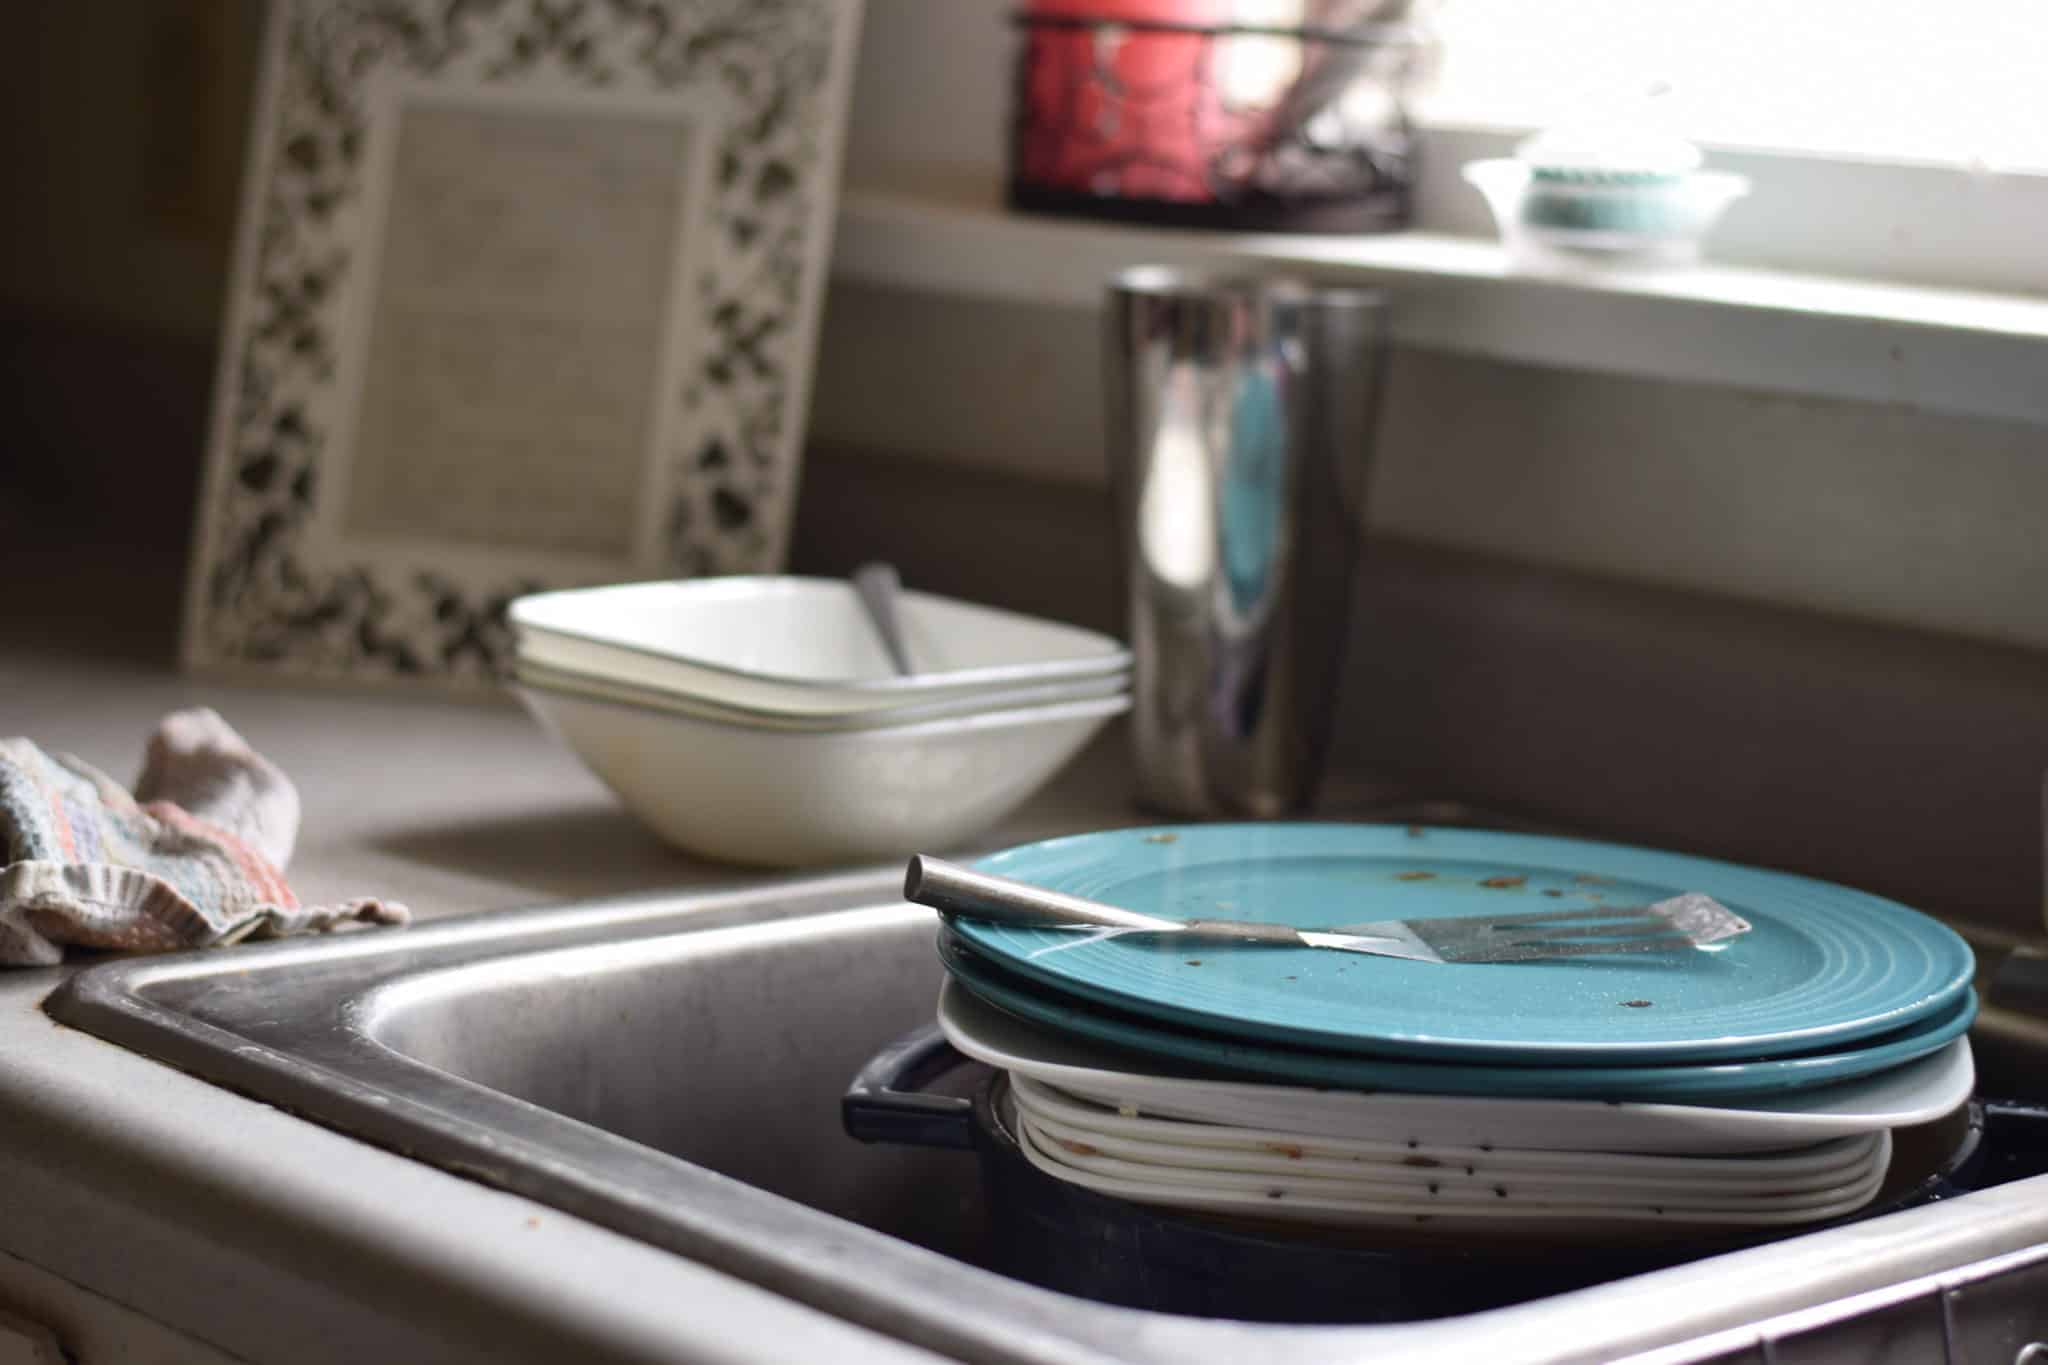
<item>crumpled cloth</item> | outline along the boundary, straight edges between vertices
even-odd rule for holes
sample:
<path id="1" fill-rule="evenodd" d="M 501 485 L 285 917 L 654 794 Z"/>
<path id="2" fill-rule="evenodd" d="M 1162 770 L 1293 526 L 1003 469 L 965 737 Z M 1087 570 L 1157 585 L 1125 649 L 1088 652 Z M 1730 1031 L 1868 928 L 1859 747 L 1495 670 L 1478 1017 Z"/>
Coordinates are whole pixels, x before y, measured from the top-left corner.
<path id="1" fill-rule="evenodd" d="M 149 742 L 146 761 L 133 794 L 77 757 L 48 754 L 25 738 L 0 741 L 0 965 L 41 966 L 60 963 L 67 947 L 136 952 L 168 951 L 335 928 L 345 923 L 403 924 L 410 918 L 405 906 L 371 898 L 315 909 L 301 906 L 283 878 L 299 825 L 299 797 L 289 779 L 208 708 L 195 708 L 166 716 Z"/>

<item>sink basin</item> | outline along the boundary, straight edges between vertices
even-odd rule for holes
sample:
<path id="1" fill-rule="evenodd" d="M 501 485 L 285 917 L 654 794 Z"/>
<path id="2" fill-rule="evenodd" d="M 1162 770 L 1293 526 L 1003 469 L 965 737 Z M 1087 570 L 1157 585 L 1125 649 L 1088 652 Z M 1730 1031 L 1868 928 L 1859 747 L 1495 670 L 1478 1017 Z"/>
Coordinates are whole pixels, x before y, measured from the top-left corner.
<path id="1" fill-rule="evenodd" d="M 409 929 L 109 964 L 75 975 L 49 1002 L 55 1018 L 324 1124 L 654 1244 L 913 1344 L 958 1357 L 1009 1362 L 1472 1359 L 1609 1359 L 1651 1348 L 1718 1350 L 1711 1333 L 1765 1331 L 1780 1315 L 1874 1296 L 1935 1292 L 2048 1242 L 2048 1176 L 1884 1218 L 1485 1314 L 1390 1326 L 1262 1325 L 1140 1312 L 1091 1302 L 1010 1280 L 989 1269 L 974 1157 L 966 1153 L 863 1146 L 840 1132 L 837 1103 L 849 1078 L 880 1046 L 929 1020 L 940 979 L 931 914 L 894 899 L 895 875 L 878 872 L 775 882 L 734 890 L 471 917 Z"/>

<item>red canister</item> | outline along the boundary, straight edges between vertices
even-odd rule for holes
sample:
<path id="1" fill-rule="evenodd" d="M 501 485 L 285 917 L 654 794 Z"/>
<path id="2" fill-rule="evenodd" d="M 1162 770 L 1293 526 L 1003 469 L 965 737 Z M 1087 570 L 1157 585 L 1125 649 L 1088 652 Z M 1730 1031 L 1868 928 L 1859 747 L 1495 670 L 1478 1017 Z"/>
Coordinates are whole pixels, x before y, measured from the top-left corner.
<path id="1" fill-rule="evenodd" d="M 1213 40 L 1209 28 L 1229 19 L 1229 0 L 1032 0 L 1025 13 L 1024 41 L 1031 46 L 1020 68 L 1017 176 L 1040 188 L 1077 194 L 1200 204 L 1216 198 L 1205 171 L 1225 133 L 1209 98 L 1206 71 Z"/>

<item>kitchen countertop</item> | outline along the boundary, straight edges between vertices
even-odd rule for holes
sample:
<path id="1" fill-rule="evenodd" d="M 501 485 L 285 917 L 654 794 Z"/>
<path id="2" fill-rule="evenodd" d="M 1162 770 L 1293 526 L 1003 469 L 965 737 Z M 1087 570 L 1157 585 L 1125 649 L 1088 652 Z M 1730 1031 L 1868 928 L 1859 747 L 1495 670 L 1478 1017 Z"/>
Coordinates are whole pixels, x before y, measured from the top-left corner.
<path id="1" fill-rule="evenodd" d="M 27 735 L 47 749 L 69 751 L 125 782 L 139 770 L 146 737 L 163 713 L 184 706 L 211 705 L 299 785 L 304 815 L 289 878 L 300 899 L 308 904 L 372 894 L 409 904 L 419 919 L 641 891 L 697 888 L 759 878 L 761 871 L 698 860 L 668 848 L 627 816 L 601 784 L 516 705 L 411 693 L 225 684 L 182 676 L 167 668 L 131 669 L 75 656 L 42 654 L 0 660 L 5 733 Z M 1128 789 L 1119 732 L 1110 730 L 1029 805 L 987 836 L 990 843 L 1005 843 L 1142 818 L 1119 798 Z"/>
<path id="2" fill-rule="evenodd" d="M 308 905 L 372 894 L 406 903 L 418 919 L 647 891 L 695 889 L 759 879 L 764 871 L 700 860 L 667 847 L 626 815 L 602 784 L 515 704 L 418 693 L 222 683 L 74 652 L 37 650 L 0 658 L 0 733 L 26 735 L 48 750 L 70 752 L 125 782 L 139 770 L 146 738 L 162 714 L 183 706 L 209 705 L 295 780 L 304 810 L 289 879 L 296 894 Z M 1031 801 L 975 842 L 987 848 L 1077 831 L 1153 820 L 1133 805 L 1123 728 L 1114 724 Z M 1321 808 L 1327 814 L 1362 813 L 1401 797 L 1397 786 L 1346 776 L 1329 782 Z"/>

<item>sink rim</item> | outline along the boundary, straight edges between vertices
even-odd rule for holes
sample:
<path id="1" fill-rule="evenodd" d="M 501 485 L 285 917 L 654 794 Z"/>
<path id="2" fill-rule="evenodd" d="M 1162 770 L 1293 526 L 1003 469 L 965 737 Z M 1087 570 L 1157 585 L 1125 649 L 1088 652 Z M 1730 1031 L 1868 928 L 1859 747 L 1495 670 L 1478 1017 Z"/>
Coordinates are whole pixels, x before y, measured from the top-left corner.
<path id="1" fill-rule="evenodd" d="M 559 960 L 655 940 L 722 932 L 771 937 L 817 918 L 923 914 L 901 904 L 893 871 L 779 879 L 726 889 L 472 915 L 411 928 L 103 964 L 75 974 L 44 1004 L 52 1018 L 328 1127 L 658 1246 L 912 1344 L 977 1358 L 1031 1363 L 1118 1360 L 1336 1359 L 1371 1348 L 1385 1357 L 1469 1352 L 1482 1341 L 1504 1359 L 1560 1340 L 1606 1357 L 1673 1343 L 1829 1300 L 2048 1239 L 2048 1176 L 1858 1225 L 1488 1313 L 1394 1326 L 1265 1325 L 1179 1317 L 1082 1301 L 955 1261 L 436 1068 L 400 1052 L 375 1036 L 408 991 L 424 995 L 522 958 Z M 227 1022 L 237 1017 L 210 984 L 232 976 L 245 1010 L 279 1002 L 258 989 L 297 969 L 311 970 L 310 980 L 271 988 L 306 1009 L 291 1029 L 211 1021 L 197 1011 L 208 1000 Z"/>

